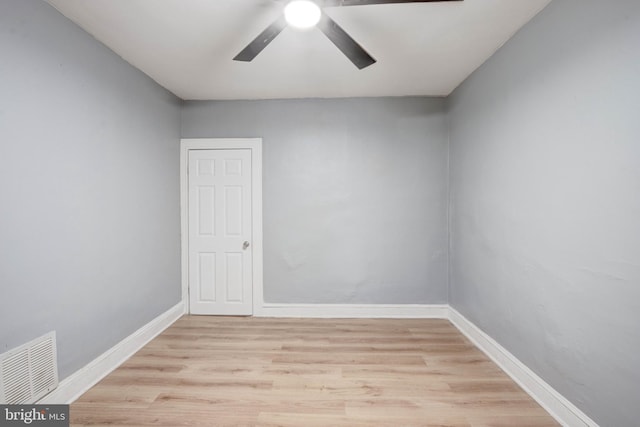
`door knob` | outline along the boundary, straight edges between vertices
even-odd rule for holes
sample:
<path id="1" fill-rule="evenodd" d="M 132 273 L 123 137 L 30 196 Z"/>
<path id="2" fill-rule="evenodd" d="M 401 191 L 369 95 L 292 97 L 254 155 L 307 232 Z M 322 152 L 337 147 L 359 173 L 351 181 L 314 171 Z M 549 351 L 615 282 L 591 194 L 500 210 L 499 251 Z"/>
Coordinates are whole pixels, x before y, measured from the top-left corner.
<path id="1" fill-rule="evenodd" d="M 244 241 L 243 246 L 243 250 L 246 250 L 250 245 L 251 244 L 247 241 Z"/>

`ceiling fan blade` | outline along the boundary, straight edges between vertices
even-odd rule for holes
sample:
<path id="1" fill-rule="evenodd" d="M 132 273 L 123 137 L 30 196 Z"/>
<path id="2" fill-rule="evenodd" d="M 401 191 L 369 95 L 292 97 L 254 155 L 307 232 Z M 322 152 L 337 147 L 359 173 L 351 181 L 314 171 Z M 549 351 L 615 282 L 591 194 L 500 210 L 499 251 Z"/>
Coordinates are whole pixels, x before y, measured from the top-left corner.
<path id="1" fill-rule="evenodd" d="M 283 15 L 282 15 L 262 32 L 237 55 L 233 59 L 237 61 L 250 62 L 287 26 L 287 23 Z"/>
<path id="2" fill-rule="evenodd" d="M 443 2 L 448 1 L 464 1 L 462 0 L 322 0 L 320 4 L 324 7 L 354 6 L 363 5 L 386 4 L 413 3 Z"/>
<path id="3" fill-rule="evenodd" d="M 342 52 L 358 69 L 362 69 L 376 62 L 376 60 L 372 57 L 332 19 L 322 12 L 321 18 L 317 26 Z"/>

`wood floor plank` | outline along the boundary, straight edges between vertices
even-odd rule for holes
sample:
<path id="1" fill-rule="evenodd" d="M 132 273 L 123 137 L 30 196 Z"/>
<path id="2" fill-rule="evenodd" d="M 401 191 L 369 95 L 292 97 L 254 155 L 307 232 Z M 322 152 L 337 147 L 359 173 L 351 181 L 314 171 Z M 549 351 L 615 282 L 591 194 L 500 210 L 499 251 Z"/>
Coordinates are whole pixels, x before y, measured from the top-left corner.
<path id="1" fill-rule="evenodd" d="M 549 415 L 487 357 L 477 349 L 446 320 L 420 319 L 285 319 L 233 317 L 184 316 L 71 405 L 71 425 L 78 426 L 324 426 L 518 427 L 549 427 L 558 425 Z"/>

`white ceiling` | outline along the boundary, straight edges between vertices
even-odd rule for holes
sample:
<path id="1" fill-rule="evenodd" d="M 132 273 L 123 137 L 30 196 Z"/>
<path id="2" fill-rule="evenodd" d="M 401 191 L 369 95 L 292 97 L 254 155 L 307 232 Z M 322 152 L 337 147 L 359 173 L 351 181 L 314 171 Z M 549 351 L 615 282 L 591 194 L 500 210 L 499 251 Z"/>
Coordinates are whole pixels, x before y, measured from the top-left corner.
<path id="1" fill-rule="evenodd" d="M 328 8 L 324 10 L 379 62 L 360 71 L 317 29 L 301 32 L 287 28 L 250 63 L 236 62 L 231 59 L 279 16 L 285 3 L 273 0 L 46 0 L 52 5 L 126 60 L 182 99 L 191 100 L 423 95 L 444 96 L 449 94 L 520 28 L 551 0 L 466 0 L 459 2 L 397 4 Z"/>

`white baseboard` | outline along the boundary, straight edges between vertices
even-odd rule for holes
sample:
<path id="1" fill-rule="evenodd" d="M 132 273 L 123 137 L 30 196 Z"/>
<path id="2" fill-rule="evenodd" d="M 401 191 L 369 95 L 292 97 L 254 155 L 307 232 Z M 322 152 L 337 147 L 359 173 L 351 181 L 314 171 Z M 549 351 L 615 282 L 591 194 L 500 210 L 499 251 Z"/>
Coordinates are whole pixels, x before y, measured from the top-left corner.
<path id="1" fill-rule="evenodd" d="M 450 306 L 449 311 L 449 320 L 470 340 L 489 357 L 561 424 L 567 427 L 598 427 L 598 425 L 579 409 L 565 398 L 512 354 L 456 310 Z"/>
<path id="2" fill-rule="evenodd" d="M 412 304 L 275 304 L 265 303 L 254 312 L 255 317 L 290 317 L 313 318 L 439 318 L 444 319 L 448 318 L 448 305 Z"/>
<path id="3" fill-rule="evenodd" d="M 428 318 L 449 319 L 457 328 L 502 369 L 561 424 L 568 427 L 599 427 L 596 423 L 543 380 L 502 346 L 453 308 L 445 304 L 272 304 L 265 303 L 254 312 L 255 317 L 346 318 Z M 106 352 L 61 382 L 57 388 L 38 402 L 40 404 L 70 404 L 103 378 L 119 366 L 141 348 L 172 324 L 186 312 L 185 303 L 181 302 L 147 324 Z"/>
<path id="4" fill-rule="evenodd" d="M 181 302 L 148 323 L 82 368 L 60 382 L 58 387 L 38 402 L 38 404 L 70 404 L 124 362 L 136 352 L 172 324 L 185 313 L 185 304 Z"/>

